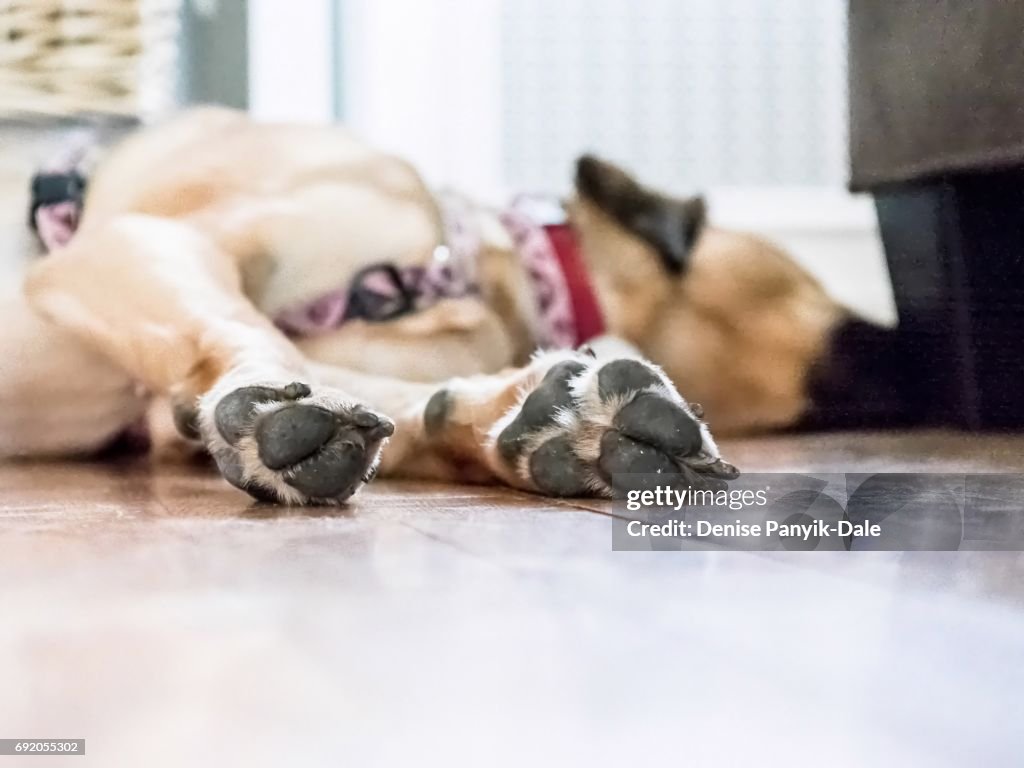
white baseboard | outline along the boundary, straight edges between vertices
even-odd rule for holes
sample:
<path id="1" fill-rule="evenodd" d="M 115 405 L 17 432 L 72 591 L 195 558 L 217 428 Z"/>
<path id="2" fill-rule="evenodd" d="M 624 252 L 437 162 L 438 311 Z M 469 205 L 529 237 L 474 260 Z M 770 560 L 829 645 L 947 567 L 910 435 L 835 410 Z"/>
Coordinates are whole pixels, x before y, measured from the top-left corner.
<path id="1" fill-rule="evenodd" d="M 757 233 L 779 244 L 819 280 L 837 300 L 869 319 L 889 325 L 896 322 L 896 311 L 873 203 L 869 196 L 851 194 L 840 188 L 783 188 L 727 188 L 711 190 L 707 195 L 711 220 L 719 226 Z"/>

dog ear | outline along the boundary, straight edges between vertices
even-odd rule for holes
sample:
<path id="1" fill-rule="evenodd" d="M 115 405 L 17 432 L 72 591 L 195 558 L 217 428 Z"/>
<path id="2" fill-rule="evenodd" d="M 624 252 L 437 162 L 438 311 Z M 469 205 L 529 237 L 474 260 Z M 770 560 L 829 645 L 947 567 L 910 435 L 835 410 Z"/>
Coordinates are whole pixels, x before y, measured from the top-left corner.
<path id="1" fill-rule="evenodd" d="M 589 201 L 611 217 L 630 233 L 643 240 L 657 251 L 665 268 L 671 273 L 678 274 L 687 266 L 689 254 L 700 235 L 706 220 L 706 207 L 704 199 L 699 196 L 682 200 L 671 198 L 643 187 L 624 171 L 616 166 L 592 155 L 583 155 L 577 162 L 575 184 L 578 196 Z"/>
<path id="2" fill-rule="evenodd" d="M 673 273 L 680 273 L 686 268 L 690 254 L 704 226 L 706 206 L 702 197 L 696 197 L 683 201 L 665 200 L 634 216 L 629 224 L 623 224 L 657 250 L 666 268 Z"/>

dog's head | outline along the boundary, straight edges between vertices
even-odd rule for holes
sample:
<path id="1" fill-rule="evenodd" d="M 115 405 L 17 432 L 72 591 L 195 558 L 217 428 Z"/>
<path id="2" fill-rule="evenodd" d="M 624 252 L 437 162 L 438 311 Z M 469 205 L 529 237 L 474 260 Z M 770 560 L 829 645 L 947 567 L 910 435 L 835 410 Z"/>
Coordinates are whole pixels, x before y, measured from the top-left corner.
<path id="1" fill-rule="evenodd" d="M 663 366 L 682 392 L 702 403 L 720 431 L 770 427 L 793 423 L 807 408 L 807 371 L 819 358 L 841 310 L 811 275 L 779 248 L 754 235 L 709 226 L 701 197 L 677 198 L 649 189 L 612 164 L 586 155 L 576 163 L 576 193 L 566 206 L 610 333 L 633 343 L 648 357 Z"/>
<path id="2" fill-rule="evenodd" d="M 577 161 L 575 184 L 576 192 L 566 204 L 566 209 L 590 275 L 609 332 L 636 343 L 647 335 L 665 303 L 671 300 L 683 278 L 692 279 L 692 254 L 701 238 L 705 222 L 705 205 L 702 198 L 674 198 L 647 188 L 615 165 L 587 154 Z"/>

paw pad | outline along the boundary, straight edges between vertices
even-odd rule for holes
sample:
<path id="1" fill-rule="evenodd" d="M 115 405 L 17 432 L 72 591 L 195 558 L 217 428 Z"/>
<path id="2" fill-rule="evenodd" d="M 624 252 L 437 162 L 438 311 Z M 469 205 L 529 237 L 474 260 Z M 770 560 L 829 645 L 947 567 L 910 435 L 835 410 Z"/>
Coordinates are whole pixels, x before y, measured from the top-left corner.
<path id="1" fill-rule="evenodd" d="M 541 492 L 555 496 L 578 496 L 602 491 L 615 496 L 628 484 L 659 478 L 659 482 L 680 483 L 697 488 L 718 488 L 737 475 L 735 468 L 721 460 L 705 425 L 699 420 L 654 367 L 637 359 L 620 359 L 600 365 L 577 357 L 554 364 L 496 438 L 496 449 L 502 460 Z"/>
<path id="2" fill-rule="evenodd" d="M 584 462 L 575 455 L 569 435 L 561 435 L 545 442 L 531 456 L 529 462 L 530 475 L 540 490 L 553 496 L 568 497 L 585 495 L 587 491 L 587 479 L 590 474 Z"/>
<path id="3" fill-rule="evenodd" d="M 534 390 L 523 403 L 517 416 L 501 433 L 497 442 L 499 453 L 508 461 L 512 461 L 519 457 L 529 446 L 529 438 L 537 431 L 554 423 L 559 409 L 571 409 L 574 405 L 574 397 L 570 387 L 572 379 L 585 369 L 583 363 L 572 360 L 559 363 L 552 367 Z"/>
<path id="4" fill-rule="evenodd" d="M 640 441 L 658 446 L 673 456 L 687 457 L 696 454 L 701 448 L 703 440 L 699 424 L 676 404 L 657 394 L 645 393 L 638 396 L 622 408 L 614 418 L 613 423 L 623 434 Z"/>
<path id="5" fill-rule="evenodd" d="M 270 469 L 280 470 L 311 456 L 333 436 L 337 428 L 337 423 L 333 414 L 321 408 L 299 405 L 289 405 L 269 414 L 260 420 L 255 433 L 261 461 Z"/>
<path id="6" fill-rule="evenodd" d="M 601 399 L 606 401 L 614 397 L 624 397 L 643 389 L 661 384 L 661 380 L 656 373 L 640 361 L 629 359 L 622 359 L 605 364 L 598 373 L 598 393 Z"/>
<path id="7" fill-rule="evenodd" d="M 213 410 L 214 426 L 227 445 L 214 445 L 212 452 L 225 479 L 260 500 L 299 502 L 338 502 L 349 496 L 371 476 L 382 441 L 394 433 L 394 423 L 360 405 L 343 404 L 317 393 L 305 383 L 295 382 L 281 387 L 255 385 L 235 389 L 218 401 Z"/>

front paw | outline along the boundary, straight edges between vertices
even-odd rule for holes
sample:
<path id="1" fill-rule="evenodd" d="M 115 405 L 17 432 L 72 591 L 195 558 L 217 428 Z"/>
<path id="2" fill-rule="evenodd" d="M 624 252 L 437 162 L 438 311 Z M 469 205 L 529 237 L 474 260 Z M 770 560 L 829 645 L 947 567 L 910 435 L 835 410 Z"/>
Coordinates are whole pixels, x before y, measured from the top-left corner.
<path id="1" fill-rule="evenodd" d="M 707 426 L 655 365 L 640 360 L 625 358 L 608 362 L 566 353 L 554 363 L 517 406 L 491 430 L 493 459 L 506 477 L 510 474 L 543 493 L 555 496 L 620 495 L 637 483 L 644 484 L 654 476 L 700 488 L 720 488 L 739 471 L 722 459 Z"/>
<path id="2" fill-rule="evenodd" d="M 200 433 L 221 473 L 230 483 L 262 501 L 295 504 L 340 504 L 372 478 L 384 443 L 395 429 L 391 421 L 359 404 L 348 402 L 326 389 L 316 389 L 295 381 L 289 384 L 253 384 L 234 388 L 219 386 L 200 401 Z"/>

